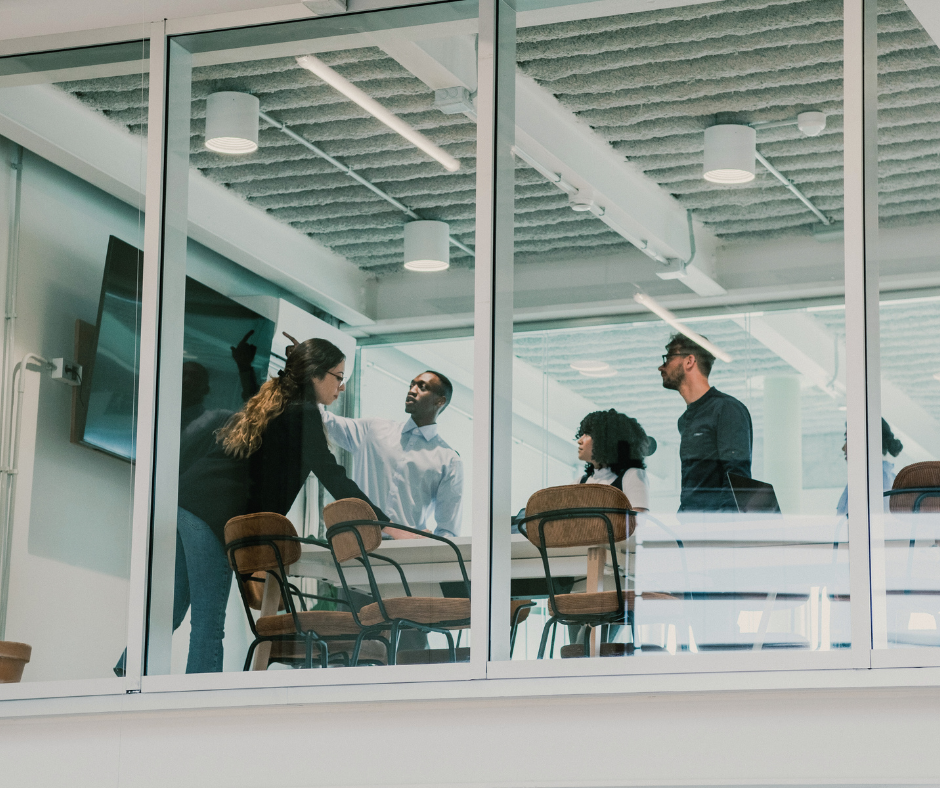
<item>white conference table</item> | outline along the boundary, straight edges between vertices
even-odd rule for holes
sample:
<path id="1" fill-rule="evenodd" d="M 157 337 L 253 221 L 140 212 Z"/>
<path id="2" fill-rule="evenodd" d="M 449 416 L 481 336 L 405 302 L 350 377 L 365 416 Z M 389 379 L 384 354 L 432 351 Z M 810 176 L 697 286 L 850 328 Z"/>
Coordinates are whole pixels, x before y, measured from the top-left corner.
<path id="1" fill-rule="evenodd" d="M 636 572 L 629 572 L 646 591 L 734 591 L 746 586 L 753 591 L 783 591 L 779 583 L 801 585 L 805 582 L 818 585 L 820 574 L 837 587 L 847 580 L 848 544 L 844 518 L 806 516 L 794 518 L 771 517 L 725 518 L 692 522 L 668 522 L 641 517 L 633 539 L 617 546 L 620 571 L 628 567 L 627 551 L 637 554 Z M 461 581 L 462 577 L 452 548 L 434 539 L 384 540 L 377 552 L 401 564 L 411 585 Z M 571 547 L 551 550 L 549 559 L 554 577 L 588 577 L 595 562 L 604 557 L 604 574 L 612 577 L 612 565 L 604 548 Z M 340 580 L 329 550 L 304 544 L 300 560 L 291 567 L 290 574 L 319 579 L 339 586 Z M 521 534 L 510 534 L 511 579 L 544 578 L 544 568 L 537 549 Z M 400 583 L 396 568 L 377 560 L 371 563 L 378 585 Z M 363 566 L 346 566 L 346 580 L 354 587 L 368 589 L 368 579 Z M 453 537 L 470 576 L 472 537 Z"/>
<path id="2" fill-rule="evenodd" d="M 704 596 L 712 594 L 747 595 L 766 594 L 769 600 L 786 593 L 806 593 L 812 587 L 826 586 L 830 593 L 848 595 L 848 539 L 845 519 L 828 516 L 738 516 L 716 515 L 689 522 L 641 517 L 634 539 L 617 547 L 620 570 L 630 569 L 625 587 L 633 587 L 638 595 L 643 592 Z M 463 580 L 451 547 L 435 540 L 418 538 L 383 541 L 378 551 L 402 565 L 407 579 L 416 595 L 441 595 L 439 584 Z M 553 577 L 585 578 L 575 591 L 613 589 L 613 569 L 605 548 L 579 548 L 552 549 L 550 559 Z M 315 578 L 337 586 L 341 584 L 329 549 L 303 544 L 301 558 L 289 568 L 292 576 Z M 544 569 L 537 549 L 521 534 L 510 535 L 511 579 L 544 579 Z M 400 584 L 397 568 L 381 561 L 371 563 L 379 587 Z M 368 592 L 369 581 L 363 566 L 346 566 L 346 580 L 351 586 Z M 471 537 L 455 537 L 453 541 L 471 575 Z M 277 587 L 272 582 L 266 585 L 263 611 L 276 612 Z M 255 659 L 256 670 L 268 661 Z M 268 649 L 258 648 L 259 656 Z"/>
<path id="3" fill-rule="evenodd" d="M 447 545 L 432 539 L 415 538 L 384 540 L 377 552 L 401 564 L 409 584 L 453 582 L 462 580 L 459 565 L 451 548 Z M 312 545 L 303 545 L 301 557 L 289 570 L 292 575 L 320 579 L 335 585 L 341 585 L 330 550 Z M 544 578 L 544 569 L 537 549 L 522 534 L 511 534 L 511 577 L 516 578 Z M 552 572 L 558 576 L 586 576 L 588 547 L 553 550 L 551 560 Z M 386 562 L 374 561 L 372 567 L 378 585 L 395 584 L 400 582 L 397 570 Z M 346 566 L 345 573 L 349 584 L 368 590 L 369 585 L 365 569 L 361 566 Z M 471 537 L 456 537 L 451 539 L 461 553 L 469 578 L 471 571 Z"/>

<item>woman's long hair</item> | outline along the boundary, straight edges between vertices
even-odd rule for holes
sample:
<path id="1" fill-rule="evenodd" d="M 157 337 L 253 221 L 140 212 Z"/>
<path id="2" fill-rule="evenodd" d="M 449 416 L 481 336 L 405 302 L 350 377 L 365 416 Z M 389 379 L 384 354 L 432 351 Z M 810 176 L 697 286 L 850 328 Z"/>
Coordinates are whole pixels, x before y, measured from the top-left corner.
<path id="1" fill-rule="evenodd" d="M 344 360 L 345 356 L 340 349 L 325 339 L 313 338 L 288 348 L 285 369 L 262 385 L 258 393 L 248 400 L 242 410 L 232 416 L 228 422 L 217 433 L 217 441 L 222 443 L 226 454 L 242 460 L 251 455 L 261 446 L 263 433 L 270 421 L 280 415 L 288 405 L 312 396 L 312 378 L 322 379 L 326 373 Z"/>
<path id="2" fill-rule="evenodd" d="M 606 411 L 597 411 L 590 413 L 583 418 L 576 435 L 576 439 L 588 434 L 592 439 L 592 458 L 602 467 L 610 467 L 617 474 L 629 468 L 645 468 L 644 458 L 655 452 L 656 442 L 647 435 L 637 420 L 615 410 L 611 409 Z M 590 476 L 594 471 L 593 463 L 587 462 L 585 468 L 586 473 Z"/>

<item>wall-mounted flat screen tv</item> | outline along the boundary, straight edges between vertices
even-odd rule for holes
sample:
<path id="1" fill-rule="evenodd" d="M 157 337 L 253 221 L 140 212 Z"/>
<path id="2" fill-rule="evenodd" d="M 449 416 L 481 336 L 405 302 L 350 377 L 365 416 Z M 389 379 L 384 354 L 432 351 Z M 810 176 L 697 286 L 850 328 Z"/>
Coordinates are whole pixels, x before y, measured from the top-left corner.
<path id="1" fill-rule="evenodd" d="M 93 331 L 88 327 L 89 340 L 79 359 L 84 365 L 82 385 L 76 394 L 77 406 L 73 421 L 73 441 L 132 462 L 135 457 L 137 398 L 139 378 L 141 290 L 143 269 L 143 256 L 140 250 L 112 235 L 109 240 L 96 323 Z M 197 407 L 239 409 L 244 402 L 244 380 L 233 358 L 232 350 L 247 334 L 249 343 L 258 348 L 250 364 L 257 381 L 263 381 L 267 371 L 274 331 L 273 322 L 188 276 L 186 282 L 183 361 L 204 368 L 205 390 Z"/>

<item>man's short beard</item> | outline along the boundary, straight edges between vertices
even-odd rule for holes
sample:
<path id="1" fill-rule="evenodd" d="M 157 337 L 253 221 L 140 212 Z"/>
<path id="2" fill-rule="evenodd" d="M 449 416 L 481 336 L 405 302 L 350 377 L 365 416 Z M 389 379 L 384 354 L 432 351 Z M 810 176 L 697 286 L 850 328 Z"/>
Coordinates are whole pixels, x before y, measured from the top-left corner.
<path id="1" fill-rule="evenodd" d="M 680 369 L 676 374 L 672 375 L 669 374 L 663 375 L 662 384 L 665 389 L 672 390 L 679 390 L 680 386 L 684 379 L 684 369 Z"/>

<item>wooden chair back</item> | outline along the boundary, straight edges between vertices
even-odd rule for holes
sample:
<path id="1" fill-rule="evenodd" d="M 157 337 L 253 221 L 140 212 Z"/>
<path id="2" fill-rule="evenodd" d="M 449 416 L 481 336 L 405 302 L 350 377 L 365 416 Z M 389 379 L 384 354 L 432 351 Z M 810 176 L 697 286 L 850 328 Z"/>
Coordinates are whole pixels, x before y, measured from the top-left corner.
<path id="1" fill-rule="evenodd" d="M 918 512 L 940 512 L 940 461 L 923 461 L 906 466 L 899 471 L 893 483 L 892 489 L 897 490 L 909 488 L 923 488 L 936 487 L 939 492 L 935 495 L 929 495 L 922 498 Z M 909 494 L 892 495 L 889 499 L 890 512 L 913 512 L 915 503 L 922 493 L 913 492 Z"/>
<path id="2" fill-rule="evenodd" d="M 589 508 L 628 510 L 631 506 L 627 496 L 620 490 L 609 485 L 589 484 L 573 484 L 543 489 L 533 494 L 527 502 L 525 514 L 527 518 L 553 511 Z M 609 537 L 606 523 L 599 513 L 582 516 L 550 520 L 540 529 L 539 518 L 527 521 L 525 529 L 527 537 L 536 547 L 543 546 L 547 548 L 609 545 Z M 630 535 L 635 529 L 635 518 L 624 513 L 606 512 L 612 526 L 615 543 L 623 541 L 628 537 L 628 520 Z"/>
<path id="3" fill-rule="evenodd" d="M 337 501 L 326 506 L 323 511 L 324 523 L 328 529 L 335 525 L 349 521 L 376 520 L 375 512 L 370 505 L 360 499 L 348 498 Z M 351 530 L 327 536 L 336 561 L 342 563 L 362 556 L 359 543 L 354 532 Z M 380 546 L 382 539 L 382 524 L 377 522 L 373 524 L 360 524 L 352 527 L 359 533 L 365 553 L 370 553 Z"/>
<path id="4" fill-rule="evenodd" d="M 282 563 L 285 569 L 297 561 L 301 554 L 301 544 L 295 541 L 277 540 L 278 536 L 296 537 L 297 533 L 289 519 L 279 514 L 267 512 L 239 516 L 229 520 L 224 529 L 226 546 L 241 539 L 252 537 L 270 537 L 279 552 Z M 242 576 L 278 569 L 277 557 L 271 546 L 267 544 L 247 546 L 228 551 L 230 564 L 237 573 Z M 252 587 L 261 584 L 247 583 Z"/>

